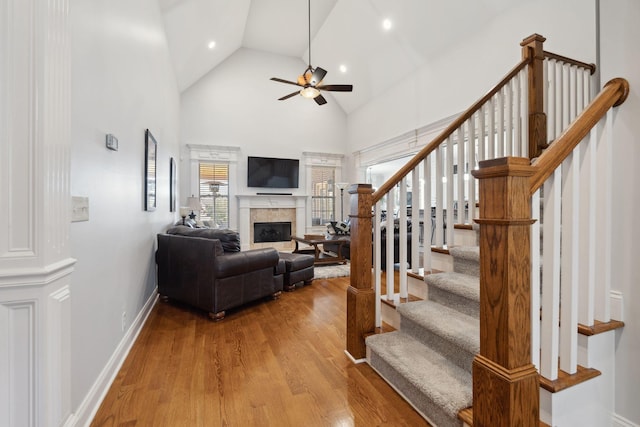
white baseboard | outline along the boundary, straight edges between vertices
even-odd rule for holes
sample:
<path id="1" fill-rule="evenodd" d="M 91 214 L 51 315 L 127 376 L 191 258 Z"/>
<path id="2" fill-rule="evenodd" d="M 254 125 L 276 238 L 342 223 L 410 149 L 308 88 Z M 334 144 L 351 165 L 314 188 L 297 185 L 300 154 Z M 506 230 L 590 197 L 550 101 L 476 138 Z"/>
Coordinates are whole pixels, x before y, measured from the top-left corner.
<path id="1" fill-rule="evenodd" d="M 72 427 L 81 426 L 88 427 L 117 375 L 129 352 L 135 342 L 151 311 L 157 301 L 157 290 L 154 290 L 149 298 L 124 336 L 106 365 L 76 411 L 65 424 L 65 427 Z"/>
<path id="2" fill-rule="evenodd" d="M 610 314 L 611 318 L 615 320 L 624 321 L 623 302 L 623 295 L 620 291 L 610 290 L 610 304 L 611 310 Z"/>
<path id="3" fill-rule="evenodd" d="M 616 414 L 613 414 L 611 427 L 640 427 L 640 425 L 632 422 Z"/>

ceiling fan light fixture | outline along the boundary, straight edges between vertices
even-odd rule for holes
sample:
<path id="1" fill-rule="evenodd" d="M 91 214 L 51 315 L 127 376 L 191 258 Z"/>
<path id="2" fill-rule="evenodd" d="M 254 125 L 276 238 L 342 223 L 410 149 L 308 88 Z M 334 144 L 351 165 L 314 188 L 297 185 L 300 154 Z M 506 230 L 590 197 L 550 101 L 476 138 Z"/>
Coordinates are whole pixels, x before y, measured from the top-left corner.
<path id="1" fill-rule="evenodd" d="M 320 91 L 314 87 L 310 86 L 308 86 L 301 90 L 300 91 L 300 95 L 306 98 L 311 99 L 316 97 L 320 95 Z"/>

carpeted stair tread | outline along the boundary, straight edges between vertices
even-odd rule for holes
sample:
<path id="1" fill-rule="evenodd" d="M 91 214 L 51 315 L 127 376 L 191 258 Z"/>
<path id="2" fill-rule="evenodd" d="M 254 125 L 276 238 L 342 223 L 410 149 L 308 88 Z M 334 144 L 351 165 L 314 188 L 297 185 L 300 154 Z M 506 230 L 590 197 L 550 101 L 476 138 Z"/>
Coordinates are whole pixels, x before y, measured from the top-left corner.
<path id="1" fill-rule="evenodd" d="M 447 272 L 428 275 L 425 276 L 425 281 L 429 286 L 433 286 L 446 291 L 457 295 L 472 301 L 479 302 L 480 295 L 479 292 L 479 278 L 475 276 L 454 272 Z"/>
<path id="2" fill-rule="evenodd" d="M 479 320 L 457 310 L 429 300 L 405 303 L 399 306 L 397 310 L 401 316 L 401 330 L 417 339 L 429 340 L 430 334 L 434 334 L 442 340 L 449 342 L 468 353 L 466 358 L 468 363 L 464 363 L 466 369 L 471 369 L 470 363 L 475 354 L 479 353 L 480 348 L 479 329 Z M 411 330 L 405 329 L 405 324 L 410 326 Z M 435 343 L 434 349 L 438 349 L 438 345 Z M 428 345 L 429 341 L 423 343 Z"/>
<path id="3" fill-rule="evenodd" d="M 370 336 L 366 340 L 370 351 L 370 364 L 375 369 L 419 411 L 425 415 L 436 425 L 443 427 L 462 425 L 457 418 L 458 411 L 472 405 L 472 378 L 470 373 L 452 363 L 443 355 L 431 349 L 400 331 Z"/>

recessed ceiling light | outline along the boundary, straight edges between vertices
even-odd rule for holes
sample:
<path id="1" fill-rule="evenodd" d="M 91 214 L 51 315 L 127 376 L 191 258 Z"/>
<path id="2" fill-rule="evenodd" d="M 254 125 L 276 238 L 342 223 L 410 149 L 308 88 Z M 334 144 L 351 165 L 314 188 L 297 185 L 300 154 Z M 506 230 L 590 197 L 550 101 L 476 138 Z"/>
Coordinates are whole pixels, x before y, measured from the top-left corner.
<path id="1" fill-rule="evenodd" d="M 340 65 L 339 68 L 340 72 L 345 73 L 346 73 L 347 69 L 346 65 L 342 64 L 344 65 Z"/>
<path id="2" fill-rule="evenodd" d="M 389 31 L 392 27 L 392 23 L 390 19 L 385 19 L 382 24 L 384 30 Z"/>
<path id="3" fill-rule="evenodd" d="M 216 42 L 214 41 L 210 41 L 207 46 L 208 46 L 209 49 L 214 49 L 216 45 Z"/>

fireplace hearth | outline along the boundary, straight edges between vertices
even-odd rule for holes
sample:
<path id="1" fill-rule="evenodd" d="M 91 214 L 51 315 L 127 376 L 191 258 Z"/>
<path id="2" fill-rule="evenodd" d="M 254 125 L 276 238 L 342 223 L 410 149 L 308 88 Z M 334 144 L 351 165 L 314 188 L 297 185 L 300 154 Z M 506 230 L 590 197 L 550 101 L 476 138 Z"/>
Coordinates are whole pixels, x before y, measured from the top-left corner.
<path id="1" fill-rule="evenodd" d="M 291 240 L 291 222 L 254 222 L 254 243 L 275 242 L 287 242 Z"/>

